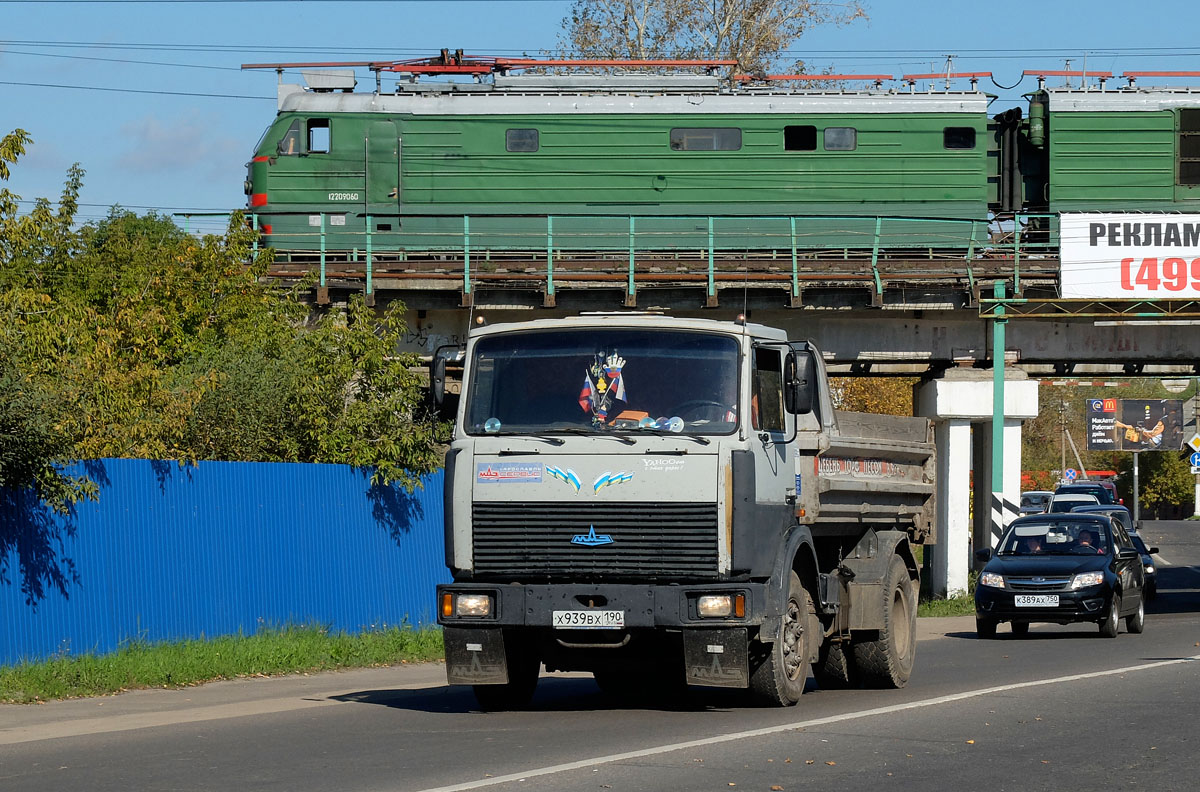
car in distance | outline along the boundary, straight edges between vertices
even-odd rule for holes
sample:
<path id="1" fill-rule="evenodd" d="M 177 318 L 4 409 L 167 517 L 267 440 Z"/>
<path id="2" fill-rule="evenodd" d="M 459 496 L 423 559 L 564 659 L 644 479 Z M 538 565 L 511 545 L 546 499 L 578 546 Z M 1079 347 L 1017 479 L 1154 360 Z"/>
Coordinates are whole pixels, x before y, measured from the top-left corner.
<path id="1" fill-rule="evenodd" d="M 1074 507 L 1072 513 L 1105 514 L 1120 522 L 1126 530 L 1142 557 L 1144 577 L 1144 588 L 1146 601 L 1152 600 L 1157 594 L 1157 570 L 1152 556 L 1160 551 L 1158 547 L 1148 547 L 1143 539 L 1134 528 L 1128 508 L 1121 505 L 1086 505 Z"/>
<path id="2" fill-rule="evenodd" d="M 980 550 L 975 555 L 986 563 L 979 576 L 975 590 L 977 636 L 981 638 L 994 638 L 999 622 L 1010 622 L 1014 635 L 1027 635 L 1031 622 L 1070 623 L 1095 622 L 1104 637 L 1116 637 L 1120 621 L 1124 618 L 1129 633 L 1140 633 L 1144 630 L 1143 561 L 1126 529 L 1118 522 L 1103 514 L 1049 513 L 1018 518 L 1008 526 L 993 555 L 991 549 Z"/>
<path id="3" fill-rule="evenodd" d="M 1115 487 L 1111 482 L 1087 481 L 1081 481 L 1070 484 L 1059 485 L 1054 492 L 1055 496 L 1062 494 L 1093 494 L 1101 504 L 1113 504 L 1117 503 Z"/>
<path id="4" fill-rule="evenodd" d="M 1032 490 L 1022 493 L 1019 508 L 1020 515 L 1033 514 L 1041 513 L 1045 512 L 1054 493 L 1048 491 Z"/>
<path id="5" fill-rule="evenodd" d="M 1078 507 L 1086 505 L 1100 505 L 1097 495 L 1081 493 L 1056 493 L 1052 498 L 1047 509 L 1047 513 L 1067 513 Z"/>

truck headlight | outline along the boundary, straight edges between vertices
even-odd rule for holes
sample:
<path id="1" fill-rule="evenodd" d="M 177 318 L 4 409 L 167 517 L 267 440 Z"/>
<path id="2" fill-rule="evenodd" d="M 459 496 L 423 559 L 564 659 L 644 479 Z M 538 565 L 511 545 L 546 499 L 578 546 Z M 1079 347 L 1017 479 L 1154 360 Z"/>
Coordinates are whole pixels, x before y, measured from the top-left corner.
<path id="1" fill-rule="evenodd" d="M 1004 579 L 1002 575 L 995 573 L 991 573 L 985 572 L 979 576 L 979 585 L 1003 589 L 1005 585 Z"/>
<path id="2" fill-rule="evenodd" d="M 737 592 L 736 594 L 704 595 L 697 598 L 697 615 L 702 618 L 723 618 L 734 616 L 742 619 L 745 615 L 745 595 Z"/>
<path id="3" fill-rule="evenodd" d="M 1102 572 L 1087 572 L 1074 575 L 1072 583 L 1072 589 L 1076 589 L 1100 585 L 1104 582 L 1104 577 Z"/>
<path id="4" fill-rule="evenodd" d="M 489 594 L 473 593 L 457 593 L 445 592 L 442 596 L 441 608 L 443 617 L 486 617 L 492 614 L 492 598 Z"/>

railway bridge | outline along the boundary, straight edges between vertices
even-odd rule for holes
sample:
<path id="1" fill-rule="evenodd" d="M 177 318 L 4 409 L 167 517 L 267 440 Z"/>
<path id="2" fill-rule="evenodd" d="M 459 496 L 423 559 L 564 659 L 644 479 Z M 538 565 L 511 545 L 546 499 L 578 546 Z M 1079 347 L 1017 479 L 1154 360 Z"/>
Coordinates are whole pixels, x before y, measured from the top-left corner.
<path id="1" fill-rule="evenodd" d="M 1200 375 L 1200 345 L 1192 328 L 1200 322 L 1200 300 L 1064 298 L 1056 224 L 1038 224 L 1039 217 L 1017 215 L 1008 223 L 891 218 L 857 219 L 860 234 L 838 234 L 840 242 L 858 239 L 858 246 L 836 248 L 795 218 L 774 218 L 776 235 L 721 240 L 722 218 L 695 218 L 695 237 L 689 244 L 648 242 L 629 218 L 625 250 L 617 250 L 617 223 L 598 238 L 574 239 L 561 228 L 556 241 L 551 217 L 542 250 L 474 248 L 467 217 L 453 243 L 423 254 L 374 252 L 369 242 L 338 257 L 288 252 L 277 257 L 268 274 L 284 282 L 312 278 L 314 306 L 335 305 L 357 291 L 378 308 L 400 299 L 408 311 L 408 350 L 431 357 L 439 347 L 461 343 L 472 323 L 516 321 L 590 311 L 644 310 L 721 319 L 748 318 L 818 342 L 832 375 L 920 377 L 915 409 L 933 420 L 938 454 L 938 542 L 932 553 L 932 582 L 935 592 L 965 591 L 971 562 L 969 547 L 991 546 L 1016 513 L 1020 490 L 1021 423 L 1038 415 L 1037 383 L 1044 378 L 1099 380 L 1127 377 Z M 907 222 L 915 228 L 924 222 L 967 225 L 953 230 L 956 243 L 941 249 L 929 243 L 937 234 L 925 227 L 912 234 L 923 246 L 898 245 Z M 968 474 L 974 470 L 976 485 L 973 504 Z"/>

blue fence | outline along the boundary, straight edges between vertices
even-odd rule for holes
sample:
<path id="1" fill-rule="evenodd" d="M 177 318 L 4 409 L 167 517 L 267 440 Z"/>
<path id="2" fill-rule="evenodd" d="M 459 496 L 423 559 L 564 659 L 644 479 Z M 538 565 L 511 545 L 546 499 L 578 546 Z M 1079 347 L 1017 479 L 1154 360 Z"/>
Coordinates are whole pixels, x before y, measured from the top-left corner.
<path id="1" fill-rule="evenodd" d="M 0 492 L 0 665 L 65 653 L 108 652 L 131 639 L 158 641 L 227 634 L 292 623 L 318 623 L 349 632 L 386 625 L 434 623 L 435 585 L 450 579 L 444 564 L 442 472 L 423 477 L 423 487 L 410 494 L 399 487 L 371 487 L 368 472 L 337 465 L 202 462 L 194 468 L 152 461 L 106 459 L 80 464 L 72 473 L 84 472 L 99 484 L 99 501 L 80 504 L 71 516 L 57 516 L 23 493 Z"/>

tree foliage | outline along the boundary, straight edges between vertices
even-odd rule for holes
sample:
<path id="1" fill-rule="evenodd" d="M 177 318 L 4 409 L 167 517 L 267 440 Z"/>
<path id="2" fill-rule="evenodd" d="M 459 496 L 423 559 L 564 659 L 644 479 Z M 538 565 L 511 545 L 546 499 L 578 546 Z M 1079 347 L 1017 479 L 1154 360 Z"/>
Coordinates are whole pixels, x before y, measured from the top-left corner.
<path id="1" fill-rule="evenodd" d="M 903 416 L 913 416 L 913 389 L 917 381 L 913 378 L 865 377 L 830 377 L 830 386 L 835 408 L 845 410 Z"/>
<path id="2" fill-rule="evenodd" d="M 41 199 L 27 215 L 18 214 L 16 196 L 0 190 L 0 443 L 0 486 L 36 488 L 62 505 L 88 492 L 85 482 L 52 475 L 67 460 L 118 456 L 185 461 L 204 460 L 326 462 L 373 468 L 376 482 L 399 481 L 410 487 L 437 465 L 436 442 L 447 429 L 425 413 L 423 384 L 413 371 L 417 358 L 396 351 L 405 329 L 403 304 L 395 302 L 378 314 L 357 297 L 343 310 L 315 314 L 293 291 L 265 281 L 270 251 L 254 251 L 255 234 L 237 213 L 223 235 L 191 237 L 167 217 L 113 209 L 105 219 L 76 228 L 74 218 L 84 171 L 71 168 L 57 210 Z M 30 140 L 20 129 L 0 142 L 0 171 L 5 177 Z"/>
<path id="3" fill-rule="evenodd" d="M 738 72 L 762 72 L 781 62 L 781 54 L 813 27 L 828 24 L 843 25 L 867 16 L 860 2 L 828 3 L 805 0 L 575 0 L 563 22 L 562 48 L 577 56 L 597 58 L 683 58 L 736 59 Z"/>

